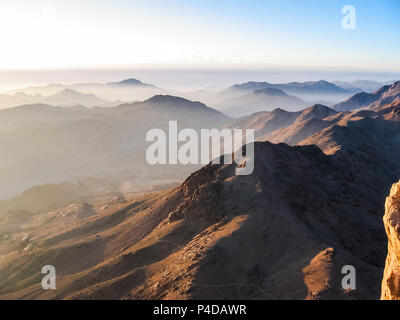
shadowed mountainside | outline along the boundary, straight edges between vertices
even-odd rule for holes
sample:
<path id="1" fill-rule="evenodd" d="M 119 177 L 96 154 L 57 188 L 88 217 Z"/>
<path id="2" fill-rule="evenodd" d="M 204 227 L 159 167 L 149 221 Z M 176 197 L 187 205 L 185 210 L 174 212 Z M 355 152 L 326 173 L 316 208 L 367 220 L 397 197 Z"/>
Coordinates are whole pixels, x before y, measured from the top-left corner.
<path id="1" fill-rule="evenodd" d="M 381 220 L 385 195 L 392 184 L 400 174 L 400 142 L 396 137 L 399 131 L 396 105 L 373 111 L 338 114 L 320 105 L 314 108 L 302 113 L 300 122 L 308 121 L 307 115 L 313 112 L 336 119 L 336 123 L 307 138 L 301 144 L 313 143 L 319 146 L 292 146 L 259 141 L 255 145 L 255 172 L 249 176 L 235 176 L 235 165 L 209 165 L 194 173 L 180 186 L 171 190 L 130 199 L 125 203 L 111 204 L 105 209 L 103 204 L 95 204 L 87 217 L 72 213 L 75 207 L 68 209 L 66 218 L 53 219 L 57 212 L 44 213 L 36 218 L 49 222 L 36 227 L 28 226 L 29 234 L 8 235 L 21 238 L 21 248 L 4 257 L 0 266 L 0 291 L 2 298 L 77 299 L 377 299 L 385 260 L 385 236 Z M 57 291 L 43 291 L 40 286 L 40 268 L 44 263 L 56 266 L 58 276 Z M 357 291 L 344 291 L 341 287 L 342 267 L 349 264 L 355 266 L 357 271 Z M 66 226 L 63 219 L 70 219 Z M 76 211 L 86 207 L 77 206 Z"/>
<path id="2" fill-rule="evenodd" d="M 324 126 L 325 122 L 322 120 L 338 113 L 334 110 L 321 104 L 316 104 L 297 112 L 291 112 L 283 110 L 279 108 L 269 112 L 262 112 L 253 114 L 247 117 L 240 118 L 226 125 L 229 128 L 255 129 L 255 138 L 262 141 L 283 142 L 290 144 L 295 144 L 303 139 L 296 139 L 299 141 L 293 143 L 287 138 L 292 138 L 296 135 L 295 132 L 305 128 L 306 132 L 302 136 L 303 138 L 308 137 L 312 133 L 320 131 Z M 326 121 L 326 126 L 329 124 Z"/>

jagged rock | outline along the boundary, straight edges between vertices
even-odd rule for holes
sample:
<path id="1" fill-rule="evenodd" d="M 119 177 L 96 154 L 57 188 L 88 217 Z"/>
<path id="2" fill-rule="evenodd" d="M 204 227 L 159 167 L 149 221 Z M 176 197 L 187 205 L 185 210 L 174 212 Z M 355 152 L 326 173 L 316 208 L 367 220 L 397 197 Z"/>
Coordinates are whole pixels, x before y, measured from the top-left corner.
<path id="1" fill-rule="evenodd" d="M 388 252 L 382 285 L 381 300 L 400 300 L 400 222 L 400 182 L 392 186 L 392 188 L 389 196 L 386 200 L 384 222 L 385 227 L 388 238 Z"/>

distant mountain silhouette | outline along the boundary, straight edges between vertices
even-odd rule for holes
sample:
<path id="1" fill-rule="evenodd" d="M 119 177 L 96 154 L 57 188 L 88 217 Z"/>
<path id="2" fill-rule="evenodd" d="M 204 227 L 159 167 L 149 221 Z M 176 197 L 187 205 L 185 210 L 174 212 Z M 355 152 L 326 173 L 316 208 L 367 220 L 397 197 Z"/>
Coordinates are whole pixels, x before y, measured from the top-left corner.
<path id="1" fill-rule="evenodd" d="M 88 107 L 108 107 L 115 106 L 121 103 L 120 101 L 113 102 L 107 101 L 103 99 L 98 98 L 95 94 L 89 94 L 81 93 L 77 91 L 70 89 L 65 89 L 57 93 L 49 96 L 48 96 L 43 99 L 43 103 L 57 106 L 58 105 L 63 106 L 67 106 L 80 105 Z"/>
<path id="2" fill-rule="evenodd" d="M 393 83 L 395 81 L 390 81 L 380 82 L 373 80 L 364 80 L 358 79 L 360 80 L 348 81 L 334 81 L 333 83 L 338 86 L 344 89 L 352 91 L 358 93 L 357 91 L 363 92 L 362 91 L 371 93 L 377 90 L 383 86 L 386 85 Z"/>
<path id="3" fill-rule="evenodd" d="M 216 106 L 226 100 L 252 93 L 257 90 L 270 89 L 277 89 L 281 90 L 287 94 L 294 96 L 304 101 L 308 101 L 308 104 L 315 103 L 329 104 L 330 105 L 345 100 L 355 93 L 353 91 L 344 89 L 334 84 L 324 80 L 318 81 L 299 82 L 283 83 L 256 82 L 252 81 L 234 85 L 215 94 L 210 100 L 214 102 L 210 105 Z"/>
<path id="4" fill-rule="evenodd" d="M 290 111 L 297 111 L 308 104 L 295 96 L 290 96 L 280 89 L 272 88 L 257 89 L 253 92 L 236 98 L 228 99 L 216 107 L 232 117 L 238 117 L 262 111 L 270 111 L 278 107 Z"/>
<path id="5" fill-rule="evenodd" d="M 86 94 L 67 88 L 50 95 L 34 94 L 27 94 L 24 92 L 19 92 L 12 95 L 8 95 L 4 94 L 0 95 L 0 108 L 7 108 L 30 104 L 46 104 L 56 106 L 63 106 L 63 107 L 80 105 L 88 107 L 110 107 L 118 105 L 122 102 L 118 101 L 110 101 L 99 98 L 93 94 Z"/>
<path id="6" fill-rule="evenodd" d="M 126 86 L 130 86 L 147 87 L 151 87 L 155 88 L 157 87 L 151 84 L 144 83 L 141 81 L 134 78 L 128 78 L 130 79 L 121 80 L 123 81 L 109 83 L 110 85 L 119 86 L 117 85 Z"/>
<path id="7" fill-rule="evenodd" d="M 30 95 L 34 95 L 38 94 L 46 96 L 55 94 L 65 89 L 71 89 L 86 94 L 93 94 L 102 99 L 115 101 L 114 100 L 127 102 L 147 99 L 154 95 L 167 93 L 167 91 L 154 85 L 142 82 L 134 78 L 130 78 L 118 82 L 104 83 L 78 83 L 69 85 L 61 84 L 50 84 L 46 86 L 36 87 L 30 87 L 23 89 L 11 91 L 10 93 L 14 94 L 18 92 L 22 92 Z"/>
<path id="8" fill-rule="evenodd" d="M 229 117 L 199 102 L 193 102 L 182 98 L 169 96 L 155 96 L 145 101 L 117 106 L 112 108 L 94 108 L 90 109 L 82 107 L 64 108 L 45 105 L 32 105 L 0 110 L 0 148 L 7 150 L 0 165 L 0 200 L 36 185 L 46 183 L 56 183 L 69 179 L 91 176 L 107 177 L 112 174 L 116 178 L 135 174 L 131 168 L 148 166 L 145 157 L 147 144 L 146 137 L 148 130 L 156 128 L 168 131 L 168 120 L 176 120 L 180 129 L 189 128 L 197 129 L 204 128 L 217 128 L 230 121 Z M 152 174 L 148 177 L 150 184 L 153 178 L 166 177 L 173 179 L 182 178 L 199 166 L 173 166 L 169 168 L 161 167 L 151 167 Z M 62 95 L 68 95 L 72 93 L 68 91 Z"/>
<path id="9" fill-rule="evenodd" d="M 391 103 L 400 98 L 400 80 L 390 85 L 386 85 L 377 90 L 372 93 L 361 92 L 353 96 L 347 100 L 338 104 L 332 107 L 339 111 L 346 111 L 353 110 L 361 108 L 372 108 L 386 105 Z"/>
<path id="10" fill-rule="evenodd" d="M 273 88 L 282 90 L 289 94 L 347 94 L 352 93 L 347 90 L 341 88 L 332 83 L 328 82 L 324 80 L 319 81 L 299 82 L 295 82 L 280 84 L 273 84 L 266 82 L 249 82 L 241 84 L 236 84 L 227 90 L 236 90 L 251 91 L 268 88 Z"/>

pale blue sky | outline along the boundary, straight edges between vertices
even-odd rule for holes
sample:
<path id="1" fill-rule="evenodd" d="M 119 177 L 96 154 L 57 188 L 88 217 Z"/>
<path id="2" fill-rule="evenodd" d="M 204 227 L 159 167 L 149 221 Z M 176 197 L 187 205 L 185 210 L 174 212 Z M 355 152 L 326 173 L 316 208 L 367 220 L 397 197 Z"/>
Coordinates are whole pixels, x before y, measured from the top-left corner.
<path id="1" fill-rule="evenodd" d="M 392 71 L 400 72 L 399 54 L 400 50 L 400 1 L 396 0 L 289 0 L 271 1 L 263 0 L 231 1 L 151 0 L 10 0 L 2 0 L 0 4 L 0 36 L 2 40 L 2 49 L 0 53 L 0 69 L 56 69 L 61 68 L 114 67 L 192 69 L 248 69 L 277 68 L 304 68 L 317 69 L 321 68 Z M 357 26 L 355 30 L 344 30 L 340 24 L 343 17 L 341 10 L 344 5 L 353 5 L 356 9 Z"/>

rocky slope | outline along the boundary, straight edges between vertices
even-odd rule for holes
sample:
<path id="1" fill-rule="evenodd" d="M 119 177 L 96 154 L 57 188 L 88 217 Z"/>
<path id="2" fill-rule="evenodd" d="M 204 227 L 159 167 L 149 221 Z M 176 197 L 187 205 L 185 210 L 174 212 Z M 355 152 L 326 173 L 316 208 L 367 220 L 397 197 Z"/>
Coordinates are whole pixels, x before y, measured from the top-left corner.
<path id="1" fill-rule="evenodd" d="M 333 106 L 334 109 L 340 111 L 348 111 L 357 109 L 362 108 L 371 108 L 371 109 L 384 106 L 394 102 L 400 99 L 400 80 L 390 85 L 386 85 L 371 93 L 362 92 L 356 94 L 345 101 L 340 103 Z"/>
<path id="2" fill-rule="evenodd" d="M 295 145 L 315 133 L 319 132 L 333 123 L 337 112 L 330 108 L 320 104 L 316 104 L 301 111 L 300 115 L 296 119 L 291 125 L 271 132 L 258 138 L 261 141 L 269 141 L 275 143 L 286 143 L 290 145 Z"/>
<path id="3" fill-rule="evenodd" d="M 254 129 L 256 139 L 263 141 L 282 142 L 289 143 L 283 138 L 279 138 L 284 136 L 290 135 L 289 131 L 294 131 L 298 130 L 297 128 L 304 125 L 304 123 L 323 120 L 337 114 L 335 110 L 320 104 L 316 104 L 296 112 L 291 112 L 278 108 L 270 112 L 261 112 L 255 113 L 249 116 L 240 118 L 226 125 L 227 128 Z M 311 129 L 313 133 L 321 130 L 323 128 L 319 128 L 319 130 Z M 328 126 L 331 122 L 327 121 L 324 127 Z M 309 128 L 313 127 L 308 125 L 306 131 L 310 132 Z M 304 135 L 304 137 L 308 137 L 309 135 Z M 279 137 L 276 139 L 273 137 Z"/>
<path id="4" fill-rule="evenodd" d="M 386 210 L 384 218 L 383 218 L 386 231 L 388 238 L 388 252 L 382 285 L 381 299 L 386 300 L 400 300 L 400 260 L 399 262 L 400 254 L 400 182 L 392 186 L 390 194 L 386 201 Z"/>
<path id="5" fill-rule="evenodd" d="M 18 250 L 0 261 L 0 294 L 3 299 L 17 298 L 32 299 L 378 299 L 385 254 L 383 249 L 385 241 L 384 231 L 380 222 L 383 193 L 391 177 L 392 168 L 386 163 L 380 163 L 386 171 L 375 173 L 376 161 L 359 160 L 355 166 L 352 154 L 343 155 L 344 150 L 328 156 L 315 146 L 294 146 L 257 142 L 255 146 L 255 172 L 249 176 L 235 176 L 235 165 L 209 165 L 189 177 L 181 186 L 168 191 L 135 198 L 109 207 L 92 206 L 96 213 L 64 223 L 62 219 L 73 219 L 74 215 L 53 217 L 55 213 L 48 213 L 28 227 L 30 243 L 21 244 L 22 255 Z M 45 291 L 41 289 L 39 271 L 43 264 L 55 265 L 58 274 L 57 290 Z M 358 289 L 354 291 L 343 290 L 341 286 L 341 268 L 349 263 L 357 268 Z M 21 229 L 17 239 L 26 239 L 26 234 Z M 400 163 L 398 156 L 394 163 Z"/>
<path id="6" fill-rule="evenodd" d="M 0 299 L 43 299 L 379 299 L 386 253 L 384 249 L 387 241 L 381 221 L 385 196 L 389 188 L 400 175 L 400 124 L 397 103 L 372 110 L 337 113 L 326 107 L 316 106 L 294 117 L 278 112 L 292 126 L 298 118 L 303 127 L 307 129 L 309 121 L 326 121 L 327 126 L 293 146 L 260 141 L 255 144 L 255 170 L 250 176 L 235 176 L 236 165 L 208 165 L 190 176 L 178 187 L 167 191 L 129 198 L 124 202 L 91 204 L 89 214 L 79 214 L 82 204 L 32 217 L 31 222 L 1 237 L 0 250 L 6 252 L 0 260 Z M 40 268 L 46 264 L 54 265 L 57 270 L 57 291 L 42 291 Z M 354 265 L 357 271 L 357 291 L 342 290 L 342 269 L 343 265 Z M 254 117 L 247 118 L 249 126 L 258 125 L 261 131 L 266 124 L 277 125 L 269 113 L 260 118 Z M 122 114 L 133 112 L 132 107 L 122 107 Z M 153 107 L 162 111 L 162 105 Z"/>
<path id="7" fill-rule="evenodd" d="M 255 137 L 258 138 L 279 129 L 292 125 L 301 114 L 301 112 L 291 112 L 278 108 L 270 112 L 263 112 L 255 113 L 249 116 L 240 118 L 232 122 L 229 123 L 224 127 L 232 129 L 236 128 L 241 129 L 254 129 Z"/>

